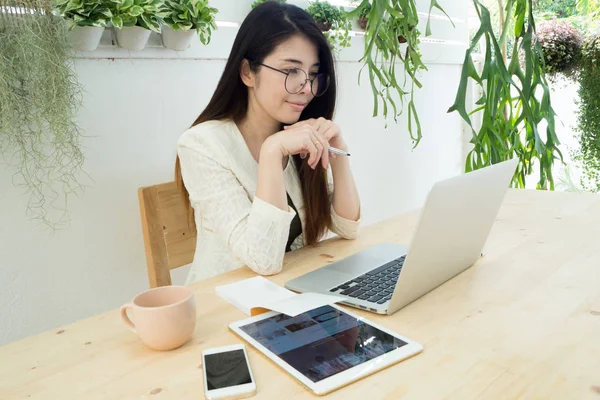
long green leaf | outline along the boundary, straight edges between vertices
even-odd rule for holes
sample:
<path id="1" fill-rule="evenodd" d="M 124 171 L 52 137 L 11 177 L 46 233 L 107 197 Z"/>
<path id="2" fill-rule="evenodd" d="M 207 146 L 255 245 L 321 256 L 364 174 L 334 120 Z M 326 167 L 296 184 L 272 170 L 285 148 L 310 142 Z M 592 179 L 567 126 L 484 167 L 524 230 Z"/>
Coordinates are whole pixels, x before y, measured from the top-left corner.
<path id="1" fill-rule="evenodd" d="M 551 105 L 550 93 L 544 74 L 540 46 L 534 41 L 535 29 L 532 0 L 508 0 L 505 9 L 507 17 L 499 38 L 495 36 L 491 15 L 479 0 L 472 1 L 480 21 L 480 27 L 466 53 L 455 102 L 447 112 L 457 112 L 473 128 L 472 149 L 465 161 L 467 171 L 480 168 L 515 157 L 519 158 L 520 162 L 512 182 L 514 186 L 524 187 L 526 175 L 532 173 L 534 158 L 539 169 L 540 179 L 536 186 L 541 189 L 554 188 L 552 168 L 555 159 L 562 159 L 562 153 L 557 149 L 558 141 L 555 130 L 554 111 Z M 506 66 L 501 48 L 509 33 L 508 26 L 513 15 L 519 28 L 515 30 L 514 45 L 511 62 Z M 482 87 L 484 94 L 476 103 L 476 108 L 467 112 L 466 96 L 469 79 Z M 484 60 L 481 74 L 474 72 L 473 53 L 475 46 L 485 36 Z M 543 121 L 547 123 L 546 140 L 542 140 L 537 126 Z M 481 126 L 473 127 L 470 117 L 478 113 L 481 118 Z"/>

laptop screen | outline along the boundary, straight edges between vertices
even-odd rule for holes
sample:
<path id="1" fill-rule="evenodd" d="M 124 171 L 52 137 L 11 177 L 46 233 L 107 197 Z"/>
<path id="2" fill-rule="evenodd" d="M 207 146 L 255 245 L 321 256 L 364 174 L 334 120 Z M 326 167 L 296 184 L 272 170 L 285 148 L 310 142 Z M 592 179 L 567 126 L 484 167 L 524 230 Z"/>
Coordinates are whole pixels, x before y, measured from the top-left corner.
<path id="1" fill-rule="evenodd" d="M 313 382 L 317 382 L 401 347 L 407 343 L 360 320 L 330 306 L 324 306 L 293 317 L 281 314 L 242 326 L 239 328 L 253 338 Z"/>

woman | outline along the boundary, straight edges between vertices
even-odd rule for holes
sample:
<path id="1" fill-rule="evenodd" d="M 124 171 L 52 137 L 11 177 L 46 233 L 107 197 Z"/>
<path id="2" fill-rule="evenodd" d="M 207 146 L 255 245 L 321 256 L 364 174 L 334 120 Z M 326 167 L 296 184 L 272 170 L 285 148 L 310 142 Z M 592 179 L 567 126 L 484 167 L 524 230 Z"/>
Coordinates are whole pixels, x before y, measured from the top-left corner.
<path id="1" fill-rule="evenodd" d="M 277 274 L 281 269 L 285 252 L 318 242 L 329 230 L 348 240 L 357 237 L 360 215 L 359 198 L 350 169 L 348 157 L 329 154 L 328 146 L 348 150 L 337 125 L 332 122 L 336 97 L 335 71 L 332 54 L 326 39 L 310 15 L 296 6 L 267 1 L 254 9 L 241 25 L 222 76 L 210 102 L 191 128 L 182 135 L 177 146 L 178 156 L 176 179 L 183 194 L 193 207 L 198 234 L 195 257 L 187 282 L 193 282 L 246 265 L 259 274 Z"/>

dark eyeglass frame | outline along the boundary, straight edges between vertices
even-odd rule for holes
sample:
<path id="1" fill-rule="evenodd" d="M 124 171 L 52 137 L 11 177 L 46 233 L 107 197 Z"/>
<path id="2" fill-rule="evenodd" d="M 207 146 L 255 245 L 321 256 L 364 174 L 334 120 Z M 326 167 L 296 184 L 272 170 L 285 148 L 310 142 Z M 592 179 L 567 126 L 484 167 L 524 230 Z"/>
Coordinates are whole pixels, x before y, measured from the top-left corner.
<path id="1" fill-rule="evenodd" d="M 292 68 L 292 70 L 298 70 L 303 71 L 306 77 L 307 77 L 302 85 L 298 91 L 294 92 L 289 91 L 287 87 L 287 80 L 291 72 L 291 71 L 287 72 L 262 63 L 256 63 L 254 64 L 259 65 L 280 73 L 286 75 L 286 79 L 284 85 L 286 91 L 291 94 L 296 94 L 302 91 L 305 87 L 307 82 L 310 82 L 310 88 L 311 92 L 315 97 L 319 97 L 326 93 L 329 88 L 330 82 L 330 78 L 329 74 L 321 73 L 317 73 L 317 76 L 311 79 L 306 71 L 300 68 Z M 317 94 L 313 92 L 313 82 L 320 77 L 318 76 L 326 76 L 326 82 L 327 86 L 326 87 L 321 94 Z"/>

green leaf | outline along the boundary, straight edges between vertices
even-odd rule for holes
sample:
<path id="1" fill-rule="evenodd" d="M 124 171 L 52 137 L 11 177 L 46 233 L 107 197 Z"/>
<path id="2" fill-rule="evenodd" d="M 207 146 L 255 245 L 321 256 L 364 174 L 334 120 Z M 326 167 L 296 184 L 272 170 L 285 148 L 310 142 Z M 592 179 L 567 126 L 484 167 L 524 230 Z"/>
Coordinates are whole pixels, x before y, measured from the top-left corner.
<path id="1" fill-rule="evenodd" d="M 78 10 L 82 8 L 83 8 L 84 3 L 83 0 L 70 0 L 67 5 L 67 9 L 70 10 Z"/>
<path id="2" fill-rule="evenodd" d="M 415 104 L 413 99 L 411 98 L 409 105 L 409 117 L 408 115 L 409 132 L 411 132 L 411 139 L 415 142 L 413 148 L 418 145 L 422 137 L 421 126 Z M 412 122 L 413 118 L 417 131 L 416 136 L 412 134 L 413 131 L 412 126 Z"/>
<path id="3" fill-rule="evenodd" d="M 123 21 L 121 17 L 119 16 L 115 16 L 111 18 L 111 22 L 114 27 L 120 29 L 123 27 Z"/>
<path id="4" fill-rule="evenodd" d="M 113 13 L 108 9 L 104 9 L 106 10 L 102 10 L 100 13 L 109 19 L 113 17 Z"/>
<path id="5" fill-rule="evenodd" d="M 132 17 L 137 17 L 143 14 L 144 13 L 144 9 L 140 6 L 134 5 L 136 6 L 132 6 L 129 10 L 129 15 L 134 16 Z"/>
<path id="6" fill-rule="evenodd" d="M 511 185 L 524 188 L 526 175 L 533 171 L 533 158 L 537 158 L 540 176 L 537 188 L 554 188 L 552 169 L 554 159 L 562 159 L 562 153 L 555 147 L 558 142 L 555 132 L 554 112 L 550 102 L 550 94 L 544 75 L 540 46 L 533 43 L 534 21 L 532 9 L 532 0 L 507 0 L 506 14 L 510 16 L 514 14 L 518 25 L 521 20 L 523 29 L 514 30 L 518 35 L 515 40 L 511 61 L 507 67 L 504 61 L 501 46 L 506 37 L 507 28 L 510 23 L 509 19 L 501 29 L 502 33 L 499 41 L 495 36 L 489 12 L 478 0 L 474 0 L 474 6 L 481 23 L 479 29 L 466 54 L 455 102 L 448 112 L 457 111 L 473 130 L 473 149 L 469 154 L 466 161 L 466 170 L 476 169 L 515 157 L 519 157 L 520 163 Z M 467 113 L 465 99 L 468 88 L 467 82 L 471 79 L 481 86 L 485 93 L 477 102 L 474 110 Z M 472 53 L 475 45 L 485 35 L 485 52 L 483 70 L 479 77 L 473 66 Z M 546 142 L 539 135 L 538 126 L 544 119 L 547 123 Z M 482 124 L 478 129 L 472 125 L 470 117 L 478 113 Z M 520 58 L 524 63 L 524 68 L 521 67 Z"/>
<path id="7" fill-rule="evenodd" d="M 523 12 L 518 15 L 517 20 L 515 23 L 515 37 L 520 37 L 522 34 L 524 26 L 525 16 L 526 16 L 524 12 Z"/>
<path id="8" fill-rule="evenodd" d="M 473 129 L 472 123 L 466 110 L 466 97 L 467 93 L 468 79 L 470 75 L 470 69 L 473 64 L 471 57 L 471 49 L 468 49 L 463 64 L 464 66 L 461 73 L 461 77 L 459 82 L 459 86 L 454 103 L 448 110 L 449 114 L 451 112 L 457 111 L 460 115 L 469 125 Z"/>
<path id="9" fill-rule="evenodd" d="M 454 28 L 456 27 L 454 23 L 450 17 L 446 12 L 439 4 L 436 0 L 431 0 L 429 9 L 428 18 L 426 26 L 426 36 L 431 36 L 431 13 L 433 9 L 434 8 L 435 8 L 441 11 L 448 19 L 451 23 Z"/>
<path id="10" fill-rule="evenodd" d="M 128 15 L 121 15 L 123 27 L 124 26 L 130 27 L 132 26 L 136 26 L 139 18 Z"/>
<path id="11" fill-rule="evenodd" d="M 142 14 L 141 17 L 142 22 L 143 20 L 143 24 L 139 24 L 142 26 L 147 29 L 160 33 L 160 25 L 157 20 L 145 14 Z"/>

